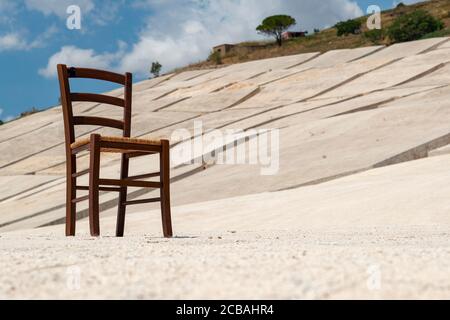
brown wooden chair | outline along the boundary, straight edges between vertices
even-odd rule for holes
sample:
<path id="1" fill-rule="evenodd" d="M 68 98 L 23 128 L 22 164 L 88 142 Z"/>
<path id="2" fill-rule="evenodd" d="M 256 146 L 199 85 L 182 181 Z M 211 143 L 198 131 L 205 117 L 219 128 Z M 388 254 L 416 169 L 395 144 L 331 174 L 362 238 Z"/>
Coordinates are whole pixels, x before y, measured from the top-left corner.
<path id="1" fill-rule="evenodd" d="M 124 75 L 100 70 L 81 68 L 69 68 L 65 65 L 57 65 L 60 87 L 65 133 L 67 183 L 66 206 L 66 236 L 75 236 L 76 216 L 76 204 L 82 201 L 89 200 L 89 214 L 90 232 L 92 236 L 100 236 L 99 209 L 99 191 L 110 191 L 119 193 L 119 197 L 116 235 L 121 238 L 124 233 L 126 207 L 130 205 L 154 202 L 161 202 L 161 207 L 163 231 L 165 237 L 172 237 L 171 211 L 170 204 L 170 160 L 169 156 L 170 146 L 168 140 L 151 140 L 130 138 L 131 130 L 132 98 L 132 74 L 128 73 Z M 105 95 L 86 93 L 71 93 L 69 78 L 82 78 L 102 80 L 119 84 L 124 86 L 124 99 Z M 108 104 L 122 107 L 124 111 L 123 121 L 99 117 L 73 115 L 72 105 L 73 101 L 84 101 Z M 129 162 L 131 158 L 143 156 L 150 154 L 159 154 L 160 164 L 160 172 L 152 173 L 136 176 L 129 176 Z M 121 153 L 121 178 L 117 179 L 100 179 L 100 157 L 102 152 L 108 152 Z M 115 128 L 124 131 L 121 137 L 110 137 L 93 134 L 86 138 L 75 140 L 75 125 L 94 125 Z M 127 187 L 160 188 L 160 198 L 155 198 L 131 201 L 127 201 Z M 87 150 L 90 154 L 90 168 L 81 172 L 76 172 L 76 154 Z M 77 186 L 77 178 L 89 173 L 89 186 Z M 77 198 L 77 190 L 87 190 L 89 194 L 83 197 Z M 159 182 L 143 181 L 141 180 L 153 177 L 159 177 Z"/>

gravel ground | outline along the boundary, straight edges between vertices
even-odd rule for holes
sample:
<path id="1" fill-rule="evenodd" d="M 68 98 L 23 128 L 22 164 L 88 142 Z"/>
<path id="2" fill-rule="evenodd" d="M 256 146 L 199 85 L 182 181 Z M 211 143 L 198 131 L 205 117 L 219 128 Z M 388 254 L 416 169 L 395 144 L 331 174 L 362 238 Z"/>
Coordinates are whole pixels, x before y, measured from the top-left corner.
<path id="1" fill-rule="evenodd" d="M 367 298 L 371 299 L 386 298 L 450 298 L 450 232 L 449 228 L 399 227 L 382 228 L 334 230 L 233 232 L 189 235 L 168 240 L 150 235 L 134 235 L 119 239 L 110 236 L 94 239 L 84 235 L 69 239 L 49 233 L 23 236 L 27 234 L 0 234 L 0 299 L 79 299 L 270 299 L 300 299 Z"/>

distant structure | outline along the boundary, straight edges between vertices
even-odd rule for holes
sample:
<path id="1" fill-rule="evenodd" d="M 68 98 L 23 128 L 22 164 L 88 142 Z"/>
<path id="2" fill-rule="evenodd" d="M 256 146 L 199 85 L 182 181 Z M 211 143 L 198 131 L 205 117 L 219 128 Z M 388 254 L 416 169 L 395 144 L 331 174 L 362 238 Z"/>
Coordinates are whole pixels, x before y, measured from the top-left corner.
<path id="1" fill-rule="evenodd" d="M 228 44 L 223 44 L 213 47 L 213 52 L 217 52 L 219 53 L 221 57 L 223 57 L 232 50 L 235 46 L 236 45 Z"/>
<path id="2" fill-rule="evenodd" d="M 253 44 L 249 43 L 243 44 L 242 43 L 237 45 L 229 44 L 224 44 L 213 47 L 212 51 L 219 54 L 221 58 L 224 58 L 226 55 L 231 53 L 235 54 L 239 54 L 243 55 L 248 54 L 252 52 L 266 47 L 266 44 Z"/>
<path id="3" fill-rule="evenodd" d="M 301 32 L 303 31 L 297 32 L 291 32 L 287 31 L 283 33 L 282 34 L 282 39 L 285 40 L 289 40 L 289 39 L 305 37 L 307 34 L 307 32 Z"/>

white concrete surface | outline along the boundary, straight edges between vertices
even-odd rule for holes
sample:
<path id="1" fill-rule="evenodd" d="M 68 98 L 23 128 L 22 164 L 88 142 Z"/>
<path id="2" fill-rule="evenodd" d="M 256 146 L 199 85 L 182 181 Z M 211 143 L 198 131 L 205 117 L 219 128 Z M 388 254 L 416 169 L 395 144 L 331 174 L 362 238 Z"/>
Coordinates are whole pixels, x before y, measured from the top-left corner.
<path id="1" fill-rule="evenodd" d="M 134 84 L 133 135 L 139 137 L 170 137 L 177 128 L 194 134 L 194 121 L 202 121 L 203 129 L 243 129 L 252 138 L 252 129 L 280 129 L 279 172 L 265 177 L 257 165 L 172 165 L 172 193 L 175 240 L 162 240 L 158 204 L 130 207 L 127 219 L 127 239 L 113 239 L 117 194 L 101 194 L 103 238 L 93 240 L 87 236 L 87 203 L 79 204 L 78 239 L 64 239 L 63 234 L 65 191 L 65 159 L 61 107 L 56 107 L 0 126 L 0 268 L 0 298 L 100 298 L 449 298 L 449 198 L 450 90 L 448 38 L 438 38 L 390 46 L 305 54 L 256 61 L 214 69 L 172 74 Z M 92 103 L 78 103 L 75 110 L 81 114 L 121 118 L 121 109 Z M 103 155 L 102 176 L 118 177 L 119 155 Z M 157 170 L 157 159 L 153 156 L 132 161 L 132 174 Z M 81 268 L 82 284 L 79 290 L 66 289 L 66 275 L 69 267 Z M 367 288 L 367 270 L 374 266 L 381 270 L 382 285 L 378 291 Z M 118 131 L 85 126 L 76 131 L 79 137 L 95 132 L 114 136 Z M 147 197 L 158 192 L 132 189 L 129 198 Z M 88 155 L 79 157 L 79 170 L 88 167 Z M 243 146 L 256 151 L 253 138 Z M 117 279 L 117 271 L 130 277 Z M 120 89 L 107 94 L 122 96 Z M 180 141 L 172 139 L 173 151 Z M 228 143 L 216 146 L 219 151 Z"/>

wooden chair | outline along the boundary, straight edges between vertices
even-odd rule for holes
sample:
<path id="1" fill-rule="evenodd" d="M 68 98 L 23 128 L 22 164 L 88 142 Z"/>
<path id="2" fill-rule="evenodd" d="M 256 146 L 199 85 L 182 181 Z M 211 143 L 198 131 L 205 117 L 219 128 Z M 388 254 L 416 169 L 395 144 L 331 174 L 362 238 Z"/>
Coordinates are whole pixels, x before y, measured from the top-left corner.
<path id="1" fill-rule="evenodd" d="M 100 236 L 99 209 L 99 191 L 119 192 L 119 197 L 116 236 L 122 237 L 124 233 L 126 207 L 130 205 L 154 202 L 161 202 L 161 207 L 163 231 L 165 237 L 172 237 L 171 211 L 170 204 L 170 161 L 169 156 L 170 146 L 168 140 L 151 140 L 130 138 L 131 131 L 132 97 L 132 74 L 128 73 L 124 75 L 100 70 L 81 68 L 69 68 L 65 65 L 57 65 L 60 87 L 65 133 L 67 183 L 66 206 L 66 236 L 74 236 L 76 223 L 76 203 L 89 200 L 89 214 L 90 232 L 92 236 Z M 105 95 L 86 93 L 71 93 L 69 81 L 70 78 L 82 78 L 102 80 L 119 84 L 124 86 L 124 99 Z M 123 121 L 99 117 L 87 116 L 73 116 L 72 105 L 73 101 L 84 101 L 108 104 L 124 108 Z M 129 176 L 129 162 L 131 158 L 149 155 L 150 154 L 159 154 L 160 164 L 160 172 L 152 173 L 136 176 Z M 100 157 L 102 152 L 108 152 L 121 153 L 121 174 L 120 179 L 100 179 Z M 93 134 L 86 138 L 75 140 L 75 125 L 94 125 L 119 129 L 123 131 L 122 137 L 110 137 Z M 127 187 L 160 188 L 160 197 L 133 201 L 127 201 Z M 76 172 L 76 154 L 87 150 L 90 154 L 90 168 L 81 172 Z M 89 186 L 77 186 L 77 178 L 89 173 Z M 76 198 L 77 190 L 86 190 L 90 193 L 84 197 Z M 159 177 L 159 182 L 141 181 L 145 178 Z"/>

